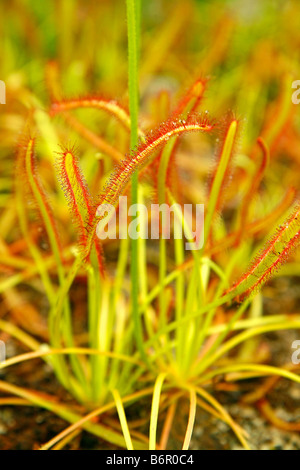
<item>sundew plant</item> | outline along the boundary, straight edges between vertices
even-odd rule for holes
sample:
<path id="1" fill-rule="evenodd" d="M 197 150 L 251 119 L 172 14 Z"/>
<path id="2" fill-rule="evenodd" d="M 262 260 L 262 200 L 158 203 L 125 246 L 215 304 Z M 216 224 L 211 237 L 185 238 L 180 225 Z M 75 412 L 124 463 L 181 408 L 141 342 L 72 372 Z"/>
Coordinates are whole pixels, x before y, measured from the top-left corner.
<path id="1" fill-rule="evenodd" d="M 100 448 L 140 450 L 189 449 L 199 414 L 205 412 L 228 425 L 228 433 L 243 449 L 252 449 L 251 436 L 229 412 L 217 392 L 234 393 L 239 407 L 244 401 L 259 409 L 271 424 L 291 431 L 300 429 L 298 421 L 284 422 L 271 407 L 267 394 L 282 380 L 300 384 L 299 361 L 292 361 L 292 338 L 289 362 L 275 356 L 267 342 L 268 334 L 286 331 L 300 336 L 299 298 L 291 308 L 282 302 L 274 280 L 289 280 L 296 288 L 299 278 L 300 207 L 299 188 L 300 141 L 300 113 L 293 97 L 293 84 L 299 77 L 300 12 L 298 2 L 262 1 L 144 1 L 140 0 L 89 2 L 77 0 L 35 2 L 17 0 L 0 4 L 1 16 L 6 18 L 1 31 L 1 78 L 5 84 L 6 104 L 1 104 L 0 127 L 1 142 L 0 339 L 6 346 L 6 358 L 1 362 L 0 407 L 45 409 L 66 422 L 64 428 L 47 442 L 34 443 L 38 449 L 62 449 L 75 443 L 78 449 L 83 431 L 97 437 Z M 266 308 L 268 297 L 281 306 L 273 312 Z M 47 388 L 42 371 L 47 370 L 55 387 Z M 203 218 L 197 218 L 196 206 L 204 206 Z M 128 212 L 124 218 L 120 201 L 126 200 Z M 183 425 L 178 423 L 178 409 L 184 410 Z M 31 379 L 36 368 L 40 370 L 39 381 Z M 151 237 L 151 225 L 156 223 L 156 237 Z M 182 210 L 186 206 L 192 209 L 189 214 Z M 158 212 L 149 211 L 154 204 Z"/>

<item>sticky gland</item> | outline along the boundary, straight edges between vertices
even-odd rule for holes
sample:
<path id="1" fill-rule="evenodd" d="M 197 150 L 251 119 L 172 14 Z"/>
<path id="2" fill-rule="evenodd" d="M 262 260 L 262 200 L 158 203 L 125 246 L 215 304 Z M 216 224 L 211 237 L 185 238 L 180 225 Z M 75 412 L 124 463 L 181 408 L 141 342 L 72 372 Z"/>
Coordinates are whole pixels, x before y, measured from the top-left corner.
<path id="1" fill-rule="evenodd" d="M 171 118 L 175 119 L 182 118 L 186 118 L 190 115 L 194 115 L 203 99 L 207 84 L 207 79 L 202 78 L 198 78 L 189 88 L 187 91 L 179 101 L 178 105 L 172 113 Z M 176 164 L 175 157 L 178 145 L 179 138 L 177 138 L 173 143 L 167 167 L 166 176 L 165 182 L 167 187 L 171 188 L 178 175 L 176 172 Z M 163 155 L 164 149 L 161 152 L 161 154 L 157 160 L 159 162 L 162 155 Z M 155 180 L 158 173 L 156 171 L 155 176 Z M 158 181 L 155 186 L 158 187 Z"/>
<path id="2" fill-rule="evenodd" d="M 89 223 L 86 224 L 88 235 L 87 245 L 84 247 L 84 258 L 86 258 L 89 254 L 94 237 L 97 225 L 100 219 L 97 215 L 97 210 L 100 205 L 107 204 L 117 207 L 120 195 L 123 193 L 129 183 L 131 178 L 135 171 L 143 168 L 149 164 L 152 160 L 152 154 L 172 137 L 195 131 L 200 131 L 206 133 L 211 132 L 215 126 L 206 115 L 195 115 L 189 116 L 186 120 L 176 119 L 169 119 L 156 130 L 147 134 L 142 142 L 138 146 L 136 150 L 129 154 L 121 164 L 117 168 L 109 180 L 102 193 L 96 200 L 93 208 L 92 215 L 89 219 Z"/>
<path id="3" fill-rule="evenodd" d="M 54 235 L 55 243 L 60 253 L 61 258 L 63 259 L 61 245 L 52 211 L 45 192 L 39 179 L 36 169 L 36 163 L 34 151 L 35 142 L 35 138 L 23 136 L 21 141 L 19 142 L 17 154 L 17 182 L 22 185 L 27 194 L 26 200 L 31 199 L 34 203 L 36 209 L 40 219 L 43 221 L 43 225 L 47 228 L 48 234 L 51 230 Z M 23 181 L 19 181 L 21 177 Z"/>
<path id="4" fill-rule="evenodd" d="M 80 246 L 86 247 L 87 243 L 87 227 L 89 227 L 92 222 L 93 212 L 93 199 L 90 193 L 73 148 L 68 148 L 60 154 L 56 162 L 56 167 L 59 181 L 68 203 L 73 220 L 77 227 L 79 234 L 79 242 Z M 99 266 L 101 274 L 104 275 L 104 267 L 102 247 L 99 240 L 95 238 L 94 242 Z"/>
<path id="5" fill-rule="evenodd" d="M 252 295 L 269 279 L 272 274 L 278 270 L 283 263 L 287 261 L 292 251 L 299 245 L 300 237 L 300 206 L 298 205 L 292 214 L 283 224 L 279 226 L 276 233 L 267 243 L 265 248 L 258 254 L 245 274 L 238 280 L 224 294 L 231 294 L 239 300 L 243 300 L 244 298 Z"/>
<path id="6" fill-rule="evenodd" d="M 96 109 L 103 110 L 115 117 L 129 132 L 130 128 L 130 117 L 128 111 L 120 105 L 117 101 L 113 100 L 107 100 L 103 98 L 95 96 L 96 97 L 90 96 L 92 97 L 83 97 L 75 99 L 67 99 L 59 101 L 55 101 L 51 104 L 50 111 L 50 116 L 53 116 L 59 113 L 77 109 L 92 108 Z"/>

